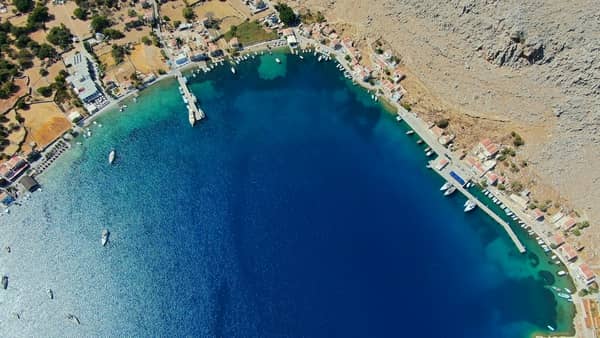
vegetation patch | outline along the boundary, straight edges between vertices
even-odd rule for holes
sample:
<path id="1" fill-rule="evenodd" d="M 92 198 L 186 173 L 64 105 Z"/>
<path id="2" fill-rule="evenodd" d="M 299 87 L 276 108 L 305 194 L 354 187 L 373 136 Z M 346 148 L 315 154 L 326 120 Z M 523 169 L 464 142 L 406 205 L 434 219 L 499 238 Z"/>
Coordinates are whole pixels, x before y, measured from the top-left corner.
<path id="1" fill-rule="evenodd" d="M 242 45 L 251 45 L 260 42 L 276 39 L 279 36 L 274 32 L 265 30 L 261 24 L 256 21 L 247 21 L 237 26 L 232 26 L 228 32 L 224 36 L 227 41 L 231 40 L 235 36 Z"/>

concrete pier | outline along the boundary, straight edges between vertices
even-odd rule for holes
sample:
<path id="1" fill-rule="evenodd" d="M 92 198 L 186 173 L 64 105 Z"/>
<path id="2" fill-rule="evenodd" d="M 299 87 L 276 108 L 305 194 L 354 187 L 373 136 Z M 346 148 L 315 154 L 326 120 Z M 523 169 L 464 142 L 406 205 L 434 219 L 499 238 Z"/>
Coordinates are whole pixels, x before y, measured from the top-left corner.
<path id="1" fill-rule="evenodd" d="M 196 97 L 192 94 L 187 85 L 187 79 L 183 76 L 181 72 L 177 72 L 177 79 L 179 83 L 180 88 L 182 89 L 182 93 L 183 97 L 187 100 L 188 116 L 190 124 L 194 126 L 196 122 L 204 118 L 205 115 L 201 108 L 198 106 Z"/>
<path id="2" fill-rule="evenodd" d="M 454 170 L 451 163 L 447 166 L 441 170 L 434 167 L 437 159 L 430 162 L 431 168 L 443 177 L 447 181 L 452 183 L 457 189 L 459 191 L 469 199 L 477 204 L 478 207 L 487 214 L 499 224 L 502 226 L 513 242 L 521 254 L 526 252 L 525 247 L 520 241 L 508 223 L 491 210 L 483 203 L 457 182 L 454 178 L 450 176 L 450 171 Z"/>

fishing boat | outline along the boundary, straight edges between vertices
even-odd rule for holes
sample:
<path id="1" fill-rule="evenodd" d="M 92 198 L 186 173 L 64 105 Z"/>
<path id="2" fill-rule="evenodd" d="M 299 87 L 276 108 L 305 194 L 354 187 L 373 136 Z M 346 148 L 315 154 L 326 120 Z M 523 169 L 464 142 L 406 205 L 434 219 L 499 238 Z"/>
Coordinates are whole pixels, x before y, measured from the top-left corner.
<path id="1" fill-rule="evenodd" d="M 561 270 L 557 272 L 557 275 L 560 276 L 565 276 L 566 274 L 567 273 L 563 270 Z"/>
<path id="2" fill-rule="evenodd" d="M 456 187 L 452 185 L 451 187 L 447 189 L 444 193 L 444 196 L 450 196 L 452 194 L 456 191 Z"/>
<path id="3" fill-rule="evenodd" d="M 102 246 L 105 246 L 108 242 L 109 237 L 110 233 L 109 230 L 105 228 L 105 229 L 102 230 L 101 238 L 101 242 Z"/>
<path id="4" fill-rule="evenodd" d="M 474 202 L 470 200 L 467 200 L 467 202 L 465 204 L 464 212 L 469 212 L 473 210 L 477 207 L 477 204 Z"/>
<path id="5" fill-rule="evenodd" d="M 275 60 L 279 65 L 281 62 L 282 61 L 278 58 L 275 58 Z"/>
<path id="6" fill-rule="evenodd" d="M 444 191 L 451 187 L 453 185 L 449 182 L 446 182 L 445 184 L 441 186 L 440 191 Z"/>
<path id="7" fill-rule="evenodd" d="M 116 152 L 113 148 L 109 154 L 108 160 L 109 164 L 113 164 L 114 161 L 116 156 Z"/>
<path id="8" fill-rule="evenodd" d="M 232 74 L 236 74 L 236 70 L 233 66 L 229 69 L 231 69 Z"/>

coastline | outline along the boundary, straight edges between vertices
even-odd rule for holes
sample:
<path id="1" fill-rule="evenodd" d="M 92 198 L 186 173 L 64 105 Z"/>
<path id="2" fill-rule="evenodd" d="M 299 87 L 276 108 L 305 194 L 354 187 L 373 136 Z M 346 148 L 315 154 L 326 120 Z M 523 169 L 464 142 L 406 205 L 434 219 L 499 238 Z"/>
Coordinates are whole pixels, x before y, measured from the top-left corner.
<path id="1" fill-rule="evenodd" d="M 128 93 L 114 101 L 110 104 L 88 118 L 84 120 L 84 126 L 88 125 L 97 118 L 106 112 L 116 108 L 122 102 L 143 91 L 144 90 L 137 90 Z M 411 129 L 415 130 L 416 134 L 426 141 L 427 137 L 427 126 L 425 126 L 423 121 L 419 119 L 415 116 L 415 120 L 411 126 L 410 118 L 405 120 Z M 386 104 L 389 104 L 392 109 L 397 109 L 396 114 L 400 114 L 404 118 L 412 114 L 404 109 L 402 106 L 397 103 L 393 103 L 386 100 Z M 179 71 L 179 70 L 173 70 L 167 74 L 161 76 L 151 83 L 147 88 L 159 83 L 167 79 L 175 76 L 174 72 Z M 201 64 L 200 62 L 196 63 L 191 63 L 180 69 L 182 71 L 188 70 Z M 336 58 L 334 59 L 347 69 L 349 68 L 342 58 Z M 359 86 L 366 90 L 377 90 L 378 88 L 374 86 L 368 87 L 359 83 Z M 223 60 L 227 62 L 232 60 Z M 447 156 L 453 156 L 451 153 Z M 394 112 L 387 109 L 387 111 Z"/>

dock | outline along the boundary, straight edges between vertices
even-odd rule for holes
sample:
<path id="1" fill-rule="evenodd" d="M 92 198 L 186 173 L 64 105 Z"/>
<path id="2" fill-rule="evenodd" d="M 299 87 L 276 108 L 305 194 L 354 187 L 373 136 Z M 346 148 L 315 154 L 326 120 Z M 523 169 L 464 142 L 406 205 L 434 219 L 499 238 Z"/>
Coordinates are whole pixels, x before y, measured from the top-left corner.
<path id="1" fill-rule="evenodd" d="M 177 79 L 179 83 L 184 101 L 187 101 L 188 115 L 189 121 L 192 127 L 196 122 L 201 120 L 206 117 L 204 113 L 197 103 L 197 98 L 192 94 L 187 85 L 187 79 L 183 76 L 181 72 L 177 72 Z"/>
<path id="2" fill-rule="evenodd" d="M 495 221 L 502 226 L 521 254 L 525 253 L 526 249 L 512 229 L 508 223 L 506 222 L 483 203 L 475 197 L 467 190 L 454 178 L 450 175 L 450 171 L 454 170 L 451 164 L 444 168 L 440 170 L 433 165 L 437 160 L 437 159 L 430 162 L 431 168 L 435 171 L 447 181 L 452 183 L 457 189 L 459 191 L 466 197 L 477 204 L 478 207 L 487 214 Z"/>

